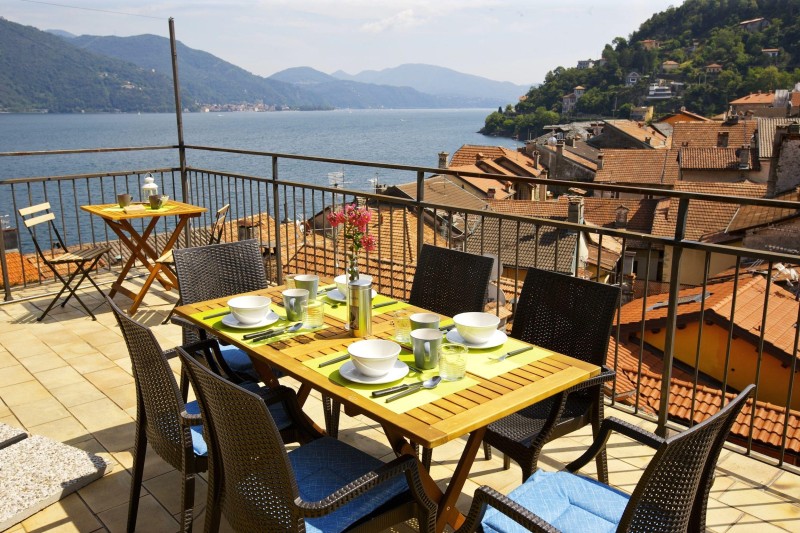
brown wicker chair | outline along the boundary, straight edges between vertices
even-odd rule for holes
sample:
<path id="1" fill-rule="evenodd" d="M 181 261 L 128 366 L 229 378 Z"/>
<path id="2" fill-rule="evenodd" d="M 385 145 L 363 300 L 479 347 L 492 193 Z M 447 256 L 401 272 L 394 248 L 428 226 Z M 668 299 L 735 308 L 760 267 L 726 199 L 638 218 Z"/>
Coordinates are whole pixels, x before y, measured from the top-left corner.
<path id="1" fill-rule="evenodd" d="M 188 373 L 208 429 L 212 457 L 209 480 L 214 486 L 213 494 L 219 497 L 216 506 L 210 499 L 206 519 L 206 531 L 217 531 L 221 512 L 236 531 L 313 531 L 324 532 L 357 531 L 379 531 L 413 518 L 419 521 L 420 531 L 434 531 L 437 505 L 428 498 L 422 485 L 416 459 L 409 456 L 400 457 L 387 464 L 335 439 L 316 433 L 303 445 L 287 453 L 263 399 L 218 377 L 196 361 L 180 347 L 178 352 Z M 291 390 L 283 388 L 279 393 L 285 402 L 296 400 Z M 303 416 L 298 405 L 293 412 L 299 417 Z"/>
<path id="2" fill-rule="evenodd" d="M 42 321 L 66 290 L 68 295 L 61 304 L 61 308 L 66 305 L 70 298 L 74 297 L 84 310 L 96 321 L 95 315 L 77 294 L 78 289 L 84 280 L 88 280 L 103 297 L 103 291 L 91 277 L 90 272 L 96 268 L 103 255 L 111 251 L 111 247 L 106 245 L 83 247 L 69 251 L 66 243 L 63 239 L 54 222 L 55 216 L 48 201 L 40 204 L 19 209 L 18 211 L 29 233 L 39 257 L 44 264 L 52 271 L 54 278 L 59 280 L 63 286 L 37 320 Z M 37 238 L 35 227 L 43 224 L 47 226 L 46 242 L 55 237 L 54 249 L 57 245 L 64 252 L 55 254 L 41 247 Z M 62 266 L 71 267 L 71 271 L 65 279 L 59 271 Z"/>
<path id="3" fill-rule="evenodd" d="M 523 481 L 536 470 L 539 455 L 543 446 L 550 441 L 591 423 L 595 438 L 603 418 L 603 383 L 612 380 L 615 373 L 604 366 L 611 329 L 620 292 L 618 287 L 538 269 L 529 268 L 516 308 L 512 331 L 512 337 L 603 367 L 600 375 L 573 387 L 562 393 L 506 417 L 490 425 L 484 437 L 486 459 L 491 457 L 490 445 L 505 453 L 504 468 L 509 468 L 511 458 L 521 466 Z M 605 451 L 597 455 L 598 476 L 601 481 L 607 482 L 607 465 Z"/>
<path id="4" fill-rule="evenodd" d="M 230 204 L 226 204 L 217 211 L 214 222 L 209 229 L 207 244 L 219 244 L 224 232 L 226 216 L 230 208 Z M 169 250 L 155 261 L 167 267 L 174 270 L 175 266 L 174 255 L 174 250 Z M 165 324 L 169 323 L 176 307 L 182 304 L 180 296 L 178 300 L 162 323 Z M 154 280 L 157 270 L 151 274 L 148 285 Z"/>
<path id="5" fill-rule="evenodd" d="M 200 413 L 196 402 L 185 404 L 168 361 L 157 340 L 149 328 L 135 321 L 118 308 L 111 299 L 107 298 L 124 337 L 131 359 L 137 399 L 137 413 L 130 496 L 128 511 L 127 532 L 135 531 L 146 452 L 148 443 L 161 458 L 181 473 L 181 531 L 191 531 L 194 500 L 194 486 L 195 474 L 206 471 L 208 467 L 207 446 L 203 436 Z"/>
<path id="6" fill-rule="evenodd" d="M 182 304 L 192 304 L 198 302 L 266 288 L 268 281 L 258 241 L 254 240 L 241 241 L 174 250 L 175 267 L 179 283 L 179 292 Z M 248 355 L 234 346 L 223 346 L 220 365 L 229 379 L 237 375 L 241 381 L 259 382 L 261 378 L 255 370 Z M 173 318 L 173 322 L 183 326 L 183 334 L 182 345 L 187 346 L 207 337 L 205 331 L 180 318 Z"/>
<path id="7" fill-rule="evenodd" d="M 467 520 L 457 533 L 468 533 L 478 530 L 512 532 L 518 531 L 573 532 L 599 531 L 680 533 L 705 531 L 706 506 L 718 458 L 726 438 L 741 409 L 755 388 L 751 385 L 714 415 L 697 425 L 674 436 L 664 439 L 614 417 L 604 420 L 596 439 L 586 452 L 560 472 L 544 472 L 540 470 L 506 497 L 486 486 L 476 490 Z M 617 431 L 657 450 L 631 495 L 593 480 L 572 473 L 584 466 L 603 449 L 612 431 Z"/>

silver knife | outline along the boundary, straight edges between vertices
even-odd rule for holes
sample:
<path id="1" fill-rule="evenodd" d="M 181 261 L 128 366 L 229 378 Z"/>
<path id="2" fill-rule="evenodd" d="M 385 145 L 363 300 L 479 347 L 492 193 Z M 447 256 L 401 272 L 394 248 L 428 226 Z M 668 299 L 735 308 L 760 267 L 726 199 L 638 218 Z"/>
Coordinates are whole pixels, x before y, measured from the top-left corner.
<path id="1" fill-rule="evenodd" d="M 533 346 L 528 346 L 510 351 L 494 359 L 497 361 L 502 361 L 509 357 L 513 357 L 513 356 L 533 349 Z"/>
<path id="2" fill-rule="evenodd" d="M 393 300 L 391 301 L 384 302 L 377 304 L 373 305 L 373 307 L 371 308 L 375 309 L 386 306 L 392 305 L 398 303 L 397 301 Z"/>

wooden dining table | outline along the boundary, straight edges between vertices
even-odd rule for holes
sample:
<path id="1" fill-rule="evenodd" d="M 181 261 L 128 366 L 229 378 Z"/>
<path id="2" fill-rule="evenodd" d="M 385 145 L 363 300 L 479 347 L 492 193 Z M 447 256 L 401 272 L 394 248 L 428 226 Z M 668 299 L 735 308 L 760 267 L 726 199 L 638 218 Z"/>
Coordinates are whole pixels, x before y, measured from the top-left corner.
<path id="1" fill-rule="evenodd" d="M 418 382 L 438 373 L 437 369 L 420 372 L 412 371 L 395 382 L 376 384 L 351 382 L 346 377 L 348 360 L 320 366 L 328 361 L 341 359 L 347 352 L 348 345 L 357 340 L 344 327 L 343 303 L 327 302 L 324 327 L 311 331 L 303 329 L 254 342 L 243 337 L 251 331 L 225 326 L 219 313 L 226 310 L 227 297 L 176 307 L 175 313 L 211 333 L 224 342 L 235 345 L 247 353 L 267 384 L 277 384 L 272 368 L 276 368 L 300 382 L 299 398 L 304 402 L 311 390 L 315 390 L 341 404 L 349 414 L 362 414 L 381 424 L 390 445 L 397 454 L 414 454 L 413 443 L 426 448 L 434 448 L 466 436 L 466 443 L 452 477 L 443 491 L 420 463 L 420 471 L 427 491 L 438 504 L 437 531 L 443 531 L 447 524 L 455 528 L 463 523 L 464 517 L 456 507 L 456 502 L 464 486 L 488 425 L 523 408 L 554 395 L 600 373 L 600 367 L 560 354 L 536 347 L 502 361 L 495 360 L 500 355 L 528 344 L 510 337 L 491 349 L 469 350 L 466 378 L 453 382 L 443 382 L 433 390 L 423 390 L 388 404 L 384 398 L 371 398 L 371 391 L 403 383 Z M 373 301 L 372 335 L 377 338 L 390 338 L 393 333 L 391 313 L 396 310 L 425 311 L 379 294 Z M 273 300 L 273 310 L 282 313 L 282 287 L 274 287 L 250 293 L 268 296 Z M 413 367 L 413 355 L 405 348 L 399 359 Z M 442 317 L 442 325 L 452 323 L 448 317 Z M 268 327 L 286 325 L 282 320 Z"/>
<path id="2" fill-rule="evenodd" d="M 156 259 L 172 249 L 191 218 L 198 217 L 207 210 L 206 208 L 170 200 L 159 209 L 152 209 L 148 204 L 135 204 L 134 209 L 125 209 L 116 204 L 82 205 L 81 209 L 103 219 L 131 253 L 112 286 L 109 295 L 112 299 L 118 291 L 133 300 L 128 312 L 132 315 L 136 312 L 152 284 L 156 279 L 167 291 L 178 286 L 177 276 Z M 171 234 L 167 238 L 162 250 L 156 250 L 148 241 L 162 217 L 177 217 L 177 221 Z M 150 273 L 137 293 L 122 284 L 137 259 Z M 139 232 L 133 222 L 142 219 L 150 219 L 143 231 Z"/>

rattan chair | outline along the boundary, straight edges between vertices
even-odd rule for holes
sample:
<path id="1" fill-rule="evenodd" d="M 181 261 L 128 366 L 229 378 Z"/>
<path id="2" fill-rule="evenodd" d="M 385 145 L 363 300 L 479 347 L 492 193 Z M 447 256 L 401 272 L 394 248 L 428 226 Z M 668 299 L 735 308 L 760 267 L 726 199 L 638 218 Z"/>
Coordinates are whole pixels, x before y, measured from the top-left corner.
<path id="1" fill-rule="evenodd" d="M 487 298 L 487 292 L 494 262 L 490 257 L 425 244 L 420 252 L 409 298 L 409 303 L 436 313 L 451 317 L 464 312 L 483 311 Z"/>
<path id="2" fill-rule="evenodd" d="M 188 373 L 208 429 L 212 458 L 209 479 L 216 501 L 209 500 L 205 526 L 206 531 L 217 531 L 222 513 L 235 531 L 333 532 L 350 531 L 374 532 L 413 518 L 418 519 L 420 531 L 434 531 L 437 506 L 427 495 L 422 485 L 416 459 L 410 456 L 402 456 L 387 464 L 338 440 L 317 433 L 304 444 L 287 453 L 263 399 L 218 377 L 192 358 L 181 347 L 178 352 Z M 284 400 L 296 399 L 290 391 L 283 390 Z M 297 406 L 294 412 L 303 416 Z"/>
<path id="3" fill-rule="evenodd" d="M 120 327 L 131 359 L 137 399 L 137 413 L 130 496 L 128 509 L 127 532 L 135 531 L 147 444 L 165 461 L 181 473 L 181 531 L 191 531 L 194 500 L 195 474 L 208 470 L 207 444 L 203 437 L 200 412 L 196 402 L 185 404 L 168 361 L 157 340 L 149 328 L 135 321 L 118 308 L 111 299 L 107 299 Z"/>
<path id="4" fill-rule="evenodd" d="M 95 269 L 104 254 L 111 250 L 111 246 L 106 245 L 85 247 L 70 251 L 54 223 L 55 216 L 48 201 L 40 204 L 24 208 L 18 210 L 33 242 L 38 255 L 42 261 L 52 272 L 55 278 L 62 282 L 63 286 L 37 320 L 42 321 L 63 294 L 68 290 L 68 295 L 61 304 L 61 308 L 65 306 L 72 296 L 95 321 L 95 315 L 81 299 L 76 292 L 84 280 L 88 280 L 104 298 L 104 293 L 90 275 L 91 271 Z M 56 239 L 54 246 L 59 246 L 63 253 L 54 254 L 51 250 L 45 251 L 40 245 L 36 231 L 36 226 L 47 225 L 47 234 L 48 240 Z M 65 279 L 59 271 L 62 266 L 70 267 L 71 271 Z M 77 283 L 72 284 L 77 278 Z"/>
<path id="5" fill-rule="evenodd" d="M 179 294 L 183 304 L 192 304 L 198 302 L 266 288 L 268 281 L 258 242 L 255 239 L 190 248 L 176 249 L 173 253 L 179 285 Z M 241 350 L 233 346 L 223 346 L 221 364 L 229 377 L 238 376 L 241 380 L 257 382 L 261 380 L 261 376 L 256 372 L 249 357 Z M 183 326 L 183 335 L 182 344 L 185 346 L 207 337 L 205 331 L 180 318 L 173 318 L 173 322 Z"/>
<path id="6" fill-rule="evenodd" d="M 603 367 L 601 374 L 573 387 L 562 393 L 503 418 L 489 426 L 484 437 L 486 459 L 491 457 L 490 445 L 504 453 L 504 468 L 509 468 L 511 458 L 521 466 L 523 481 L 535 471 L 542 447 L 548 442 L 591 423 L 595 438 L 603 418 L 603 384 L 613 379 L 615 373 L 604 366 L 611 328 L 617 307 L 620 291 L 618 287 L 538 269 L 529 268 L 516 308 L 511 335 L 515 338 Z M 598 476 L 603 483 L 607 481 L 606 455 L 604 451 L 597 455 Z"/>
<path id="7" fill-rule="evenodd" d="M 671 533 L 704 532 L 708 496 L 713 483 L 716 464 L 727 435 L 746 401 L 753 393 L 755 385 L 751 385 L 714 415 L 699 424 L 676 435 L 665 439 L 613 417 L 604 420 L 596 439 L 586 452 L 560 472 L 546 472 L 539 470 L 506 497 L 486 486 L 477 488 L 466 522 L 456 533 L 470 533 L 477 530 L 508 533 L 525 531 L 566 532 L 650 532 Z M 604 448 L 613 430 L 657 450 L 631 495 L 594 480 L 572 473 L 583 467 Z"/>
<path id="8" fill-rule="evenodd" d="M 220 243 L 224 230 L 225 219 L 231 204 L 226 204 L 217 211 L 214 222 L 210 227 L 206 244 L 211 245 Z M 175 266 L 174 256 L 173 254 L 174 250 L 169 250 L 157 259 L 156 263 L 160 264 L 166 268 L 174 270 Z M 175 307 L 182 304 L 180 297 L 164 320 L 163 324 L 169 323 L 174 312 Z M 154 281 L 157 271 L 154 270 L 150 276 L 152 279 L 148 280 L 147 286 Z"/>

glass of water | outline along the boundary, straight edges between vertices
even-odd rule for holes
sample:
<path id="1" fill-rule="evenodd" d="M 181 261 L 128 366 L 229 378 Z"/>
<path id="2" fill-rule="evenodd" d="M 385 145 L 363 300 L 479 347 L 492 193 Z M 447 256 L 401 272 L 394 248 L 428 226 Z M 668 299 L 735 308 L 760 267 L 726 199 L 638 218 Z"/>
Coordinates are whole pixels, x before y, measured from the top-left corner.
<path id="1" fill-rule="evenodd" d="M 324 325 L 324 302 L 317 300 L 310 300 L 303 306 L 304 322 L 305 327 L 311 329 L 320 327 Z"/>
<path id="2" fill-rule="evenodd" d="M 392 313 L 391 315 L 394 328 L 394 340 L 400 343 L 410 343 L 411 341 L 410 335 L 411 327 L 410 318 L 411 312 L 404 310 L 399 310 Z"/>
<path id="3" fill-rule="evenodd" d="M 286 286 L 288 289 L 292 289 L 296 288 L 295 277 L 298 275 L 295 273 L 285 274 L 285 282 Z"/>
<path id="4" fill-rule="evenodd" d="M 452 343 L 450 344 L 444 344 L 440 347 L 439 354 L 439 372 L 442 379 L 446 381 L 456 381 L 464 378 L 466 371 L 466 367 L 468 347 L 462 344 Z"/>

